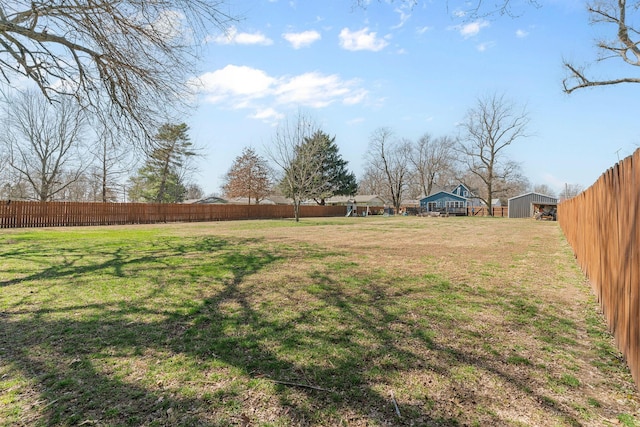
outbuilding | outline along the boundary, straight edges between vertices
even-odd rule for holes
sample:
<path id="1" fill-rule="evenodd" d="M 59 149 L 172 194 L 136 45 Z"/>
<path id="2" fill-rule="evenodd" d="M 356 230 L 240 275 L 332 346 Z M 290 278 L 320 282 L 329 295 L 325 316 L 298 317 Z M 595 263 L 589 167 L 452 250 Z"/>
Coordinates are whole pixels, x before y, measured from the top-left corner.
<path id="1" fill-rule="evenodd" d="M 363 216 L 373 214 L 382 214 L 383 210 L 387 206 L 387 202 L 379 196 L 375 195 L 358 195 L 354 196 L 334 196 L 325 200 L 325 204 L 328 206 L 347 206 L 347 216 Z"/>
<path id="2" fill-rule="evenodd" d="M 527 193 L 508 199 L 508 214 L 509 218 L 532 218 L 538 213 L 542 212 L 549 213 L 553 213 L 553 219 L 555 219 L 555 213 L 557 208 L 558 200 L 557 198 L 534 192 Z"/>

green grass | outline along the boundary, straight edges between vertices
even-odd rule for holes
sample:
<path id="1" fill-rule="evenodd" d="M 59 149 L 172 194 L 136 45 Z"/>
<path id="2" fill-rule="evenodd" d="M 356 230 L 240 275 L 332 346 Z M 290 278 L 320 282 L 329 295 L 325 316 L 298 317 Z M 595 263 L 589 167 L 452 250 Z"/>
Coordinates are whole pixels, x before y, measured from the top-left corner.
<path id="1" fill-rule="evenodd" d="M 563 269 L 557 269 L 558 258 L 529 254 L 525 244 L 532 228 L 553 237 L 560 231 L 551 224 L 484 219 L 334 218 L 301 221 L 246 221 L 230 223 L 8 231 L 0 234 L 0 425 L 199 425 L 216 426 L 239 425 L 279 426 L 300 425 L 527 425 L 520 417 L 523 412 L 534 425 L 575 425 L 614 412 L 625 426 L 638 408 L 630 376 L 619 358 L 568 251 L 560 257 Z M 556 269 L 569 278 L 557 291 L 529 282 L 532 275 L 544 269 L 550 281 Z M 489 252 L 486 240 L 475 236 L 491 232 L 497 245 L 502 240 L 510 242 L 504 253 Z M 445 239 L 461 226 L 465 229 L 466 246 Z M 468 270 L 459 261 L 479 257 Z"/>

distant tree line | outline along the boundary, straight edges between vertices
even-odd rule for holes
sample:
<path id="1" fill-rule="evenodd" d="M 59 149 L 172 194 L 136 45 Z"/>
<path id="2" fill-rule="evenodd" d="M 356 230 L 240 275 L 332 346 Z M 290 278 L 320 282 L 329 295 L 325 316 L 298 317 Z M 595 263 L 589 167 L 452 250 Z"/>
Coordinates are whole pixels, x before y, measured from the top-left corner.
<path id="1" fill-rule="evenodd" d="M 150 142 L 142 145 L 133 144 L 114 128 L 105 126 L 69 99 L 63 97 L 54 104 L 32 91 L 16 92 L 5 104 L 0 119 L 4 131 L 0 136 L 0 198 L 45 201 L 89 201 L 112 202 L 120 201 L 161 202 L 180 202 L 188 198 L 202 198 L 202 191 L 193 180 L 194 165 L 192 158 L 199 153 L 190 143 L 187 124 L 164 124 L 159 128 Z"/>
<path id="2" fill-rule="evenodd" d="M 246 203 L 259 203 L 269 195 L 278 194 L 292 199 L 297 217 L 300 204 L 311 202 L 323 205 L 331 197 L 341 195 L 371 194 L 381 196 L 397 209 L 408 200 L 416 200 L 439 190 L 449 191 L 462 182 L 489 206 L 496 199 L 505 200 L 528 190 L 534 190 L 550 196 L 556 195 L 547 185 L 531 185 L 523 175 L 520 165 L 508 156 L 508 147 L 528 136 L 529 117 L 526 111 L 500 94 L 478 99 L 467 112 L 455 134 L 434 137 L 427 132 L 416 140 L 398 137 L 391 127 L 381 127 L 371 132 L 362 176 L 358 179 L 339 152 L 338 137 L 320 128 L 308 114 L 300 112 L 280 124 L 262 156 L 253 147 L 245 147 L 226 172 L 221 190 L 224 197 L 246 199 Z M 156 130 L 150 142 L 140 145 L 130 143 L 124 135 L 85 114 L 76 104 L 63 98 L 59 103 L 51 104 L 36 93 L 26 91 L 8 99 L 1 117 L 5 132 L 0 135 L 0 198 L 48 201 L 122 201 L 168 203 L 203 198 L 203 190 L 195 183 L 196 161 L 202 152 L 190 140 L 188 125 L 181 123 L 165 123 Z M 575 195 L 581 188 L 568 184 L 561 195 L 566 198 Z"/>

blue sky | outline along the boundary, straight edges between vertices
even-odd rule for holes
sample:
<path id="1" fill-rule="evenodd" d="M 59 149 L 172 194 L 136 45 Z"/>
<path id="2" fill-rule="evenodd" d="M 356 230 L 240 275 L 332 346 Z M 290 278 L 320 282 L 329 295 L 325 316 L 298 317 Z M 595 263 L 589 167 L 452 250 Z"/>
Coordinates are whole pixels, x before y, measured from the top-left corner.
<path id="1" fill-rule="evenodd" d="M 608 29 L 590 25 L 583 1 L 542 0 L 541 7 L 517 7 L 518 16 L 471 20 L 461 14 L 454 1 L 420 1 L 411 10 L 399 2 L 372 1 L 366 9 L 353 8 L 350 0 L 232 0 L 235 10 L 244 17 L 225 34 L 210 34 L 203 50 L 197 106 L 188 120 L 193 141 L 204 148 L 205 156 L 196 179 L 207 194 L 220 191 L 223 176 L 244 147 L 252 146 L 261 154 L 271 142 L 278 121 L 295 116 L 300 109 L 311 115 L 325 132 L 335 136 L 342 155 L 359 178 L 362 174 L 370 133 L 382 126 L 391 128 L 399 138 L 417 139 L 426 132 L 436 137 L 458 134 L 458 124 L 478 97 L 499 93 L 528 109 L 530 137 L 518 141 L 508 149 L 509 158 L 520 163 L 531 184 L 546 184 L 558 192 L 568 183 L 589 187 L 606 169 L 633 152 L 640 143 L 635 104 L 640 86 L 626 85 L 581 90 L 569 95 L 562 93 L 563 58 L 580 64 L 592 62 L 598 56 L 593 42 Z M 632 75 L 637 70 L 613 60 L 591 67 L 596 76 Z"/>

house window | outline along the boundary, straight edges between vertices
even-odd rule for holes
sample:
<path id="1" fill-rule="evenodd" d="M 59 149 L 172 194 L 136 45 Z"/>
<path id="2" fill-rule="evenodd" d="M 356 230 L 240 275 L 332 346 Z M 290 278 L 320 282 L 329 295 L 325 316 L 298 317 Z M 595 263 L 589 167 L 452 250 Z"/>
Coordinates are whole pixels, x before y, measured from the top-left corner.
<path id="1" fill-rule="evenodd" d="M 437 203 L 435 202 L 428 202 L 427 206 L 427 210 L 430 211 L 432 211 L 436 209 L 437 205 Z"/>
<path id="2" fill-rule="evenodd" d="M 448 201 L 447 203 L 447 207 L 450 208 L 463 208 L 464 206 L 464 202 L 460 201 Z"/>

